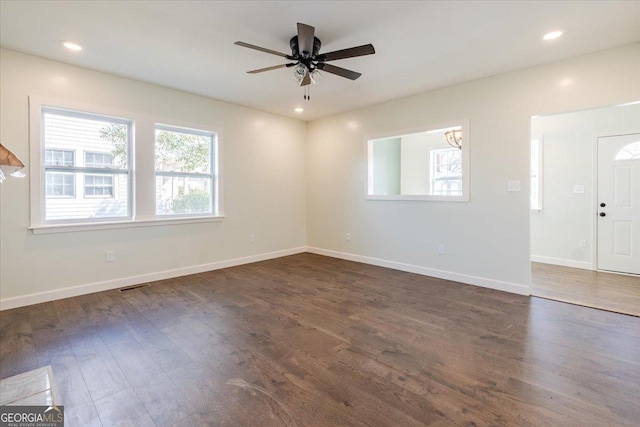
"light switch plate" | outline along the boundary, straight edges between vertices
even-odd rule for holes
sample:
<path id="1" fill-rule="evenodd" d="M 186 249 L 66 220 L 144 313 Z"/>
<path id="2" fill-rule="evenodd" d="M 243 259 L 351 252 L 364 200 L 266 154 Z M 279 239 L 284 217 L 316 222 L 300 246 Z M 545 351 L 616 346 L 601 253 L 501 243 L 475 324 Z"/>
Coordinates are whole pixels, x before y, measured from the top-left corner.
<path id="1" fill-rule="evenodd" d="M 585 192 L 585 186 L 583 185 L 574 185 L 573 188 L 573 193 L 576 194 L 584 194 Z"/>
<path id="2" fill-rule="evenodd" d="M 508 191 L 511 192 L 518 192 L 521 190 L 520 181 L 508 181 Z"/>

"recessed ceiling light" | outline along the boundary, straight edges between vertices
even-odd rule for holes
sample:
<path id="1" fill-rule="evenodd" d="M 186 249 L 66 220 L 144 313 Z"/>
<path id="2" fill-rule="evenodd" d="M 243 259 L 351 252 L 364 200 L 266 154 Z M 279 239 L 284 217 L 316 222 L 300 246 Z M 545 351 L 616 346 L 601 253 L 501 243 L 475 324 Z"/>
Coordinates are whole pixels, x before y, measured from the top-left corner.
<path id="1" fill-rule="evenodd" d="M 300 107 L 297 107 L 293 110 L 297 113 L 301 113 L 304 112 L 304 109 Z"/>
<path id="2" fill-rule="evenodd" d="M 62 41 L 63 46 L 70 50 L 75 51 L 81 51 L 82 49 L 82 48 L 79 44 L 67 41 Z"/>
<path id="3" fill-rule="evenodd" d="M 548 33 L 542 38 L 545 40 L 552 40 L 557 38 L 561 36 L 564 33 L 561 31 L 554 31 L 549 33 Z"/>

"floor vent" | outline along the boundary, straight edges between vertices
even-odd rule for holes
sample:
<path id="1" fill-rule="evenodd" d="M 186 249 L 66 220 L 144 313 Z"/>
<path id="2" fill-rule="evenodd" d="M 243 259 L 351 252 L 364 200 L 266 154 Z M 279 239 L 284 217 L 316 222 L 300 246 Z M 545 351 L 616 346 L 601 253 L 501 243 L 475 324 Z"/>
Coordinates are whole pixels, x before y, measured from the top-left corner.
<path id="1" fill-rule="evenodd" d="M 147 284 L 141 284 L 139 285 L 132 286 L 130 287 L 120 288 L 119 291 L 122 292 L 129 291 L 145 287 L 149 287 L 151 285 Z"/>

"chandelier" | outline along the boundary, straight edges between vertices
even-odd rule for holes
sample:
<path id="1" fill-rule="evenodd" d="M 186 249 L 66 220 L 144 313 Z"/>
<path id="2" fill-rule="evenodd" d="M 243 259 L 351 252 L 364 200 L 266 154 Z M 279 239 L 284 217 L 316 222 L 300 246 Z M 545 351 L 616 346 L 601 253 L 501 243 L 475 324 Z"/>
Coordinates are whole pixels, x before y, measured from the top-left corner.
<path id="1" fill-rule="evenodd" d="M 444 133 L 445 138 L 449 145 L 450 145 L 455 148 L 461 149 L 462 147 L 462 142 L 463 138 L 462 131 L 461 129 L 453 129 L 455 130 L 450 130 Z"/>

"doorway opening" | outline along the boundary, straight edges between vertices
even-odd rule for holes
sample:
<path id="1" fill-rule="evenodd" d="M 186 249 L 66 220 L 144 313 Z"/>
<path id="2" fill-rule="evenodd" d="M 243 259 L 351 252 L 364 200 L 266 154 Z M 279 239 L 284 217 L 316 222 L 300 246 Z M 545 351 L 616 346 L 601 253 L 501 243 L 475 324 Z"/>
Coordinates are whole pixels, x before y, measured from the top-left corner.
<path id="1" fill-rule="evenodd" d="M 640 316 L 640 102 L 617 106 L 545 116 L 536 116 L 531 119 L 531 209 L 530 221 L 532 274 L 531 295 L 585 306 Z"/>

